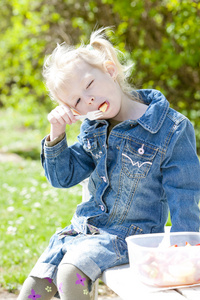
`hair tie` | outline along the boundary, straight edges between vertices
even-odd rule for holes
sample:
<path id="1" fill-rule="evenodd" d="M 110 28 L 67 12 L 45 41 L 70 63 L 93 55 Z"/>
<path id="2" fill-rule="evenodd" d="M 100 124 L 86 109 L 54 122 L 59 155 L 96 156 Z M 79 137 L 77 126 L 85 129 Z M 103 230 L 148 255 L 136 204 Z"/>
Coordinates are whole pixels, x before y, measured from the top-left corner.
<path id="1" fill-rule="evenodd" d="M 93 46 L 89 44 L 89 45 L 86 46 L 86 49 L 89 50 L 94 50 Z"/>

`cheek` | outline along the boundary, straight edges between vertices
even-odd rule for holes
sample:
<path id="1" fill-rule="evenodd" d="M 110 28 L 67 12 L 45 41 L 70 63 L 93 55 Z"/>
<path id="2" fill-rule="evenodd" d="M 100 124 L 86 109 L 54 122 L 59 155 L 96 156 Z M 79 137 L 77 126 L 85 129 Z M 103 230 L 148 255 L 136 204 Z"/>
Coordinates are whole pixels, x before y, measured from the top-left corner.
<path id="1" fill-rule="evenodd" d="M 113 103 L 110 107 L 110 109 L 108 113 L 109 113 L 109 116 L 108 117 L 112 118 L 118 114 L 120 110 L 120 106 L 119 103 Z"/>
<path id="2" fill-rule="evenodd" d="M 83 105 L 84 106 L 80 106 L 78 109 L 78 112 L 82 115 L 83 115 L 87 114 L 88 110 L 88 108 L 87 107 Z"/>

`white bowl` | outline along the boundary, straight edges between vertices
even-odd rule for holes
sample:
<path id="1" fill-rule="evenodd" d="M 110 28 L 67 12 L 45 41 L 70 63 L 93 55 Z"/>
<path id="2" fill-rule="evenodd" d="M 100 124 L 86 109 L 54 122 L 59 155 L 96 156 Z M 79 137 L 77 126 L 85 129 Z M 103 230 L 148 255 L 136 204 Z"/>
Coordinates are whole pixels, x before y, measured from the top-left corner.
<path id="1" fill-rule="evenodd" d="M 194 232 L 178 232 L 176 233 L 154 234 L 139 235 L 131 236 L 126 239 L 128 246 L 130 265 L 130 269 L 134 271 L 136 270 L 142 282 L 150 285 L 162 287 L 188 285 L 200 283 L 200 244 L 200 233 Z"/>

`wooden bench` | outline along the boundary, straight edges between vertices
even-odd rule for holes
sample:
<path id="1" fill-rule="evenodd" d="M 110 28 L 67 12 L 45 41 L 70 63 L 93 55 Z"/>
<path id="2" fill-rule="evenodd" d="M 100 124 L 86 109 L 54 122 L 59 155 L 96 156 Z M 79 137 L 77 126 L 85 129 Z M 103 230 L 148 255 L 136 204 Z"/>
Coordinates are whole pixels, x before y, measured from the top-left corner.
<path id="1" fill-rule="evenodd" d="M 129 264 L 123 265 L 111 268 L 104 271 L 100 279 L 123 300 L 138 300 L 142 299 L 155 300 L 187 300 L 200 300 L 200 285 L 193 286 L 189 287 L 185 287 L 169 289 L 159 289 L 147 286 L 140 282 L 136 274 L 131 273 Z M 86 180 L 81 183 L 82 187 L 82 201 L 87 201 L 89 198 L 88 185 L 88 181 Z M 92 300 L 98 300 L 98 280 L 97 280 L 94 287 Z"/>

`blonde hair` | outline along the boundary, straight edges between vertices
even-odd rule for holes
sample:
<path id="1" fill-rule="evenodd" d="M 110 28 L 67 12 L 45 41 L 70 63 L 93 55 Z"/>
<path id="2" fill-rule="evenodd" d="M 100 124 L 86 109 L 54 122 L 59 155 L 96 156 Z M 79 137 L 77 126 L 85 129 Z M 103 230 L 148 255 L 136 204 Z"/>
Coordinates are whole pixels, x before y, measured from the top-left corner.
<path id="1" fill-rule="evenodd" d="M 69 64 L 78 58 L 82 59 L 86 62 L 94 67 L 98 68 L 103 69 L 104 62 L 110 60 L 116 65 L 118 72 L 116 79 L 122 90 L 126 94 L 130 97 L 135 99 L 131 93 L 133 89 L 128 82 L 128 74 L 131 66 L 125 66 L 121 64 L 118 58 L 119 51 L 116 50 L 110 42 L 106 39 L 105 32 L 106 28 L 101 28 L 91 34 L 90 40 L 90 44 L 86 45 L 82 44 L 79 48 L 76 49 L 75 46 L 69 46 L 64 43 L 57 46 L 52 53 L 45 61 L 43 71 L 43 75 L 46 82 L 46 85 L 52 99 L 62 103 L 62 99 L 60 98 L 59 93 L 60 89 L 64 88 L 71 77 L 72 79 L 71 67 L 70 69 Z"/>

